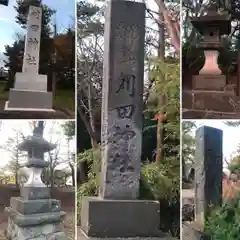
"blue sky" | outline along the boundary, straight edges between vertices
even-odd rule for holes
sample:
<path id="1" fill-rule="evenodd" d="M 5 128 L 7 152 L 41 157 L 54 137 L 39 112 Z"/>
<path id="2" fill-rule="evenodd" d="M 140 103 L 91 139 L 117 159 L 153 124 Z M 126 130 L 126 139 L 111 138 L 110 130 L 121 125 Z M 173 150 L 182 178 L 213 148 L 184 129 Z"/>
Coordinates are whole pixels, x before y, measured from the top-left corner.
<path id="1" fill-rule="evenodd" d="M 205 125 L 208 126 L 220 129 L 222 129 L 223 133 L 223 154 L 225 158 L 229 161 L 230 158 L 236 154 L 236 150 L 238 146 L 240 143 L 240 127 L 231 127 L 227 126 L 224 122 L 226 121 L 218 120 L 199 120 L 195 121 L 198 127 Z M 193 134 L 195 135 L 195 129 Z"/>
<path id="2" fill-rule="evenodd" d="M 23 32 L 23 31 L 15 21 L 16 12 L 12 6 L 16 5 L 16 0 L 9 0 L 9 6 L 5 7 L 7 6 L 0 5 L 0 53 L 4 51 L 4 45 L 13 43 L 16 35 L 14 34 L 17 32 Z M 58 31 L 64 31 L 67 27 L 72 26 L 74 25 L 75 7 L 75 1 L 73 0 L 43 0 L 42 2 L 52 8 L 56 10 L 56 21 L 57 23 Z M 0 55 L 0 59 L 1 59 L 1 55 Z M 1 66 L 1 61 L 0 64 Z"/>

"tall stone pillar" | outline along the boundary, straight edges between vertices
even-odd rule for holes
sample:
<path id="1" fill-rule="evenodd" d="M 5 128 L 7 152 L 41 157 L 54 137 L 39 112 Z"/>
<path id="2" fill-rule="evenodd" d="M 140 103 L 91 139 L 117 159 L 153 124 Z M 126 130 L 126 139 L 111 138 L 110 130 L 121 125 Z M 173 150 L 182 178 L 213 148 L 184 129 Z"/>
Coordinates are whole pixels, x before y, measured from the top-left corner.
<path id="1" fill-rule="evenodd" d="M 158 226 L 160 221 L 159 216 L 159 203 L 156 201 L 146 201 L 138 200 L 141 159 L 142 131 L 142 116 L 144 72 L 144 46 L 145 24 L 145 4 L 131 1 L 111 1 L 108 5 L 105 17 L 104 56 L 104 66 L 102 100 L 102 149 L 99 197 L 83 197 L 81 208 L 81 229 L 87 240 L 92 238 L 90 237 L 105 238 L 154 237 L 159 236 Z"/>
<path id="2" fill-rule="evenodd" d="M 197 223 L 203 227 L 204 227 L 205 220 L 208 215 L 211 208 L 220 206 L 222 201 L 222 173 L 223 171 L 222 136 L 223 135 L 222 130 L 205 126 L 203 126 L 198 129 L 196 133 L 196 140 L 195 175 L 195 218 Z"/>

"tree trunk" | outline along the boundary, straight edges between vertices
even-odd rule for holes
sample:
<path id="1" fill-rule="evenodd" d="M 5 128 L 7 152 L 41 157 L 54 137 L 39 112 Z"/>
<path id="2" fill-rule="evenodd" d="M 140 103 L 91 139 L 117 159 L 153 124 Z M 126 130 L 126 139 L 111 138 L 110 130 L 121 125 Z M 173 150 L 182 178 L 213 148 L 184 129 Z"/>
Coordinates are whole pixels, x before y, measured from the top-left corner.
<path id="1" fill-rule="evenodd" d="M 156 162 L 160 163 L 162 161 L 163 149 L 163 136 L 164 130 L 163 121 L 161 117 L 158 117 L 157 122 L 157 137 L 156 156 Z M 159 10 L 159 36 L 158 53 L 158 57 L 163 61 L 164 61 L 165 53 L 165 30 L 163 22 L 164 22 L 164 18 L 160 7 Z M 159 99 L 159 105 L 161 106 L 165 105 L 164 96 L 160 96 Z M 159 113 L 160 115 L 162 114 L 160 113 Z"/>
<path id="2" fill-rule="evenodd" d="M 173 19 L 170 13 L 166 7 L 163 0 L 155 0 L 156 3 L 161 11 L 164 21 L 168 34 L 171 39 L 171 42 L 175 49 L 178 55 L 180 54 L 180 26 L 176 19 Z"/>
<path id="3" fill-rule="evenodd" d="M 75 169 L 73 164 L 69 163 L 69 165 L 71 169 L 72 185 L 74 188 L 75 185 Z"/>
<path id="4" fill-rule="evenodd" d="M 96 132 L 92 128 L 91 124 L 88 120 L 86 115 L 83 111 L 81 107 L 81 106 L 78 108 L 79 114 L 88 132 L 91 142 L 92 148 L 94 148 L 95 149 L 98 145 L 97 136 Z"/>

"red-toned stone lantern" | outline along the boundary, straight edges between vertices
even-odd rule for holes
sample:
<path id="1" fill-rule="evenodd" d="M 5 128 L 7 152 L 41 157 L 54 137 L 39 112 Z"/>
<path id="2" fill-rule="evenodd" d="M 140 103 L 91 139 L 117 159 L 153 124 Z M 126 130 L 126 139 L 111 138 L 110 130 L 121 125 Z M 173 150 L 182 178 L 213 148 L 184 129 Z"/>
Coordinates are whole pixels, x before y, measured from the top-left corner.
<path id="1" fill-rule="evenodd" d="M 217 8 L 217 4 L 214 2 L 212 2 L 206 11 L 202 16 L 198 17 L 193 17 L 191 20 L 192 25 L 195 27 L 202 36 L 202 40 L 199 45 L 200 48 L 204 50 L 205 58 L 205 62 L 203 68 L 199 71 L 199 75 L 193 78 L 193 84 L 194 88 L 201 89 L 214 89 L 216 81 L 213 81 L 215 78 L 218 82 L 218 89 L 221 85 L 221 88 L 226 85 L 226 77 L 222 75 L 221 76 L 222 72 L 218 65 L 218 61 L 219 51 L 222 47 L 221 40 L 222 35 L 229 35 L 231 31 L 231 23 L 230 16 L 227 12 L 219 13 Z"/>

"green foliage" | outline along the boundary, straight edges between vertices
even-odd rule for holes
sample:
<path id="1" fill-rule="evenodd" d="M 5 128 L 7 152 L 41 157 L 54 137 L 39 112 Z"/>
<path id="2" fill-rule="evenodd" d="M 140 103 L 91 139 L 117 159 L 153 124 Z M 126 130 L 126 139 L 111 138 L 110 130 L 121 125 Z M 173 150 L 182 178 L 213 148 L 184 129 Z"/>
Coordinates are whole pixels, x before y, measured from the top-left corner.
<path id="1" fill-rule="evenodd" d="M 166 59 L 165 62 L 161 61 L 159 58 L 155 58 L 150 61 L 151 69 L 149 74 L 149 78 L 155 80 L 156 85 L 154 89 L 149 98 L 149 101 L 146 107 L 145 114 L 152 116 L 156 116 L 160 112 L 166 113 L 167 118 L 164 122 L 164 126 L 163 149 L 163 155 L 166 157 L 171 156 L 175 156 L 179 155 L 180 143 L 180 104 L 180 94 L 179 90 L 180 86 L 180 68 L 178 59 Z"/>
<path id="2" fill-rule="evenodd" d="M 179 159 L 170 158 L 165 160 L 163 164 L 159 165 L 155 163 L 148 164 L 143 166 L 141 172 L 141 177 L 140 198 L 142 199 L 163 200 L 167 200 L 170 202 L 174 202 L 179 200 L 179 183 L 180 185 L 179 176 L 179 169 L 180 171 Z"/>
<path id="3" fill-rule="evenodd" d="M 239 163 L 237 164 L 231 164 L 228 166 L 229 170 L 233 173 L 239 173 L 240 171 L 240 164 Z"/>
<path id="4" fill-rule="evenodd" d="M 239 234 L 240 224 L 240 220 L 239 222 L 240 216 L 240 197 L 239 197 L 234 200 L 230 201 L 226 203 L 221 207 L 214 211 L 213 212 L 211 216 L 207 219 L 206 226 L 206 233 L 210 236 L 215 240 L 239 240 L 240 238 Z"/>
<path id="5" fill-rule="evenodd" d="M 63 127 L 64 135 L 68 138 L 66 139 L 71 140 L 75 135 L 75 121 L 69 121 L 65 122 L 63 125 L 62 123 L 62 129 Z"/>
<path id="6" fill-rule="evenodd" d="M 195 139 L 193 133 L 193 131 L 196 127 L 196 125 L 194 121 L 183 121 L 182 124 L 182 177 L 184 182 L 185 180 L 185 168 L 186 164 L 193 164 L 194 160 L 195 150 Z"/>

